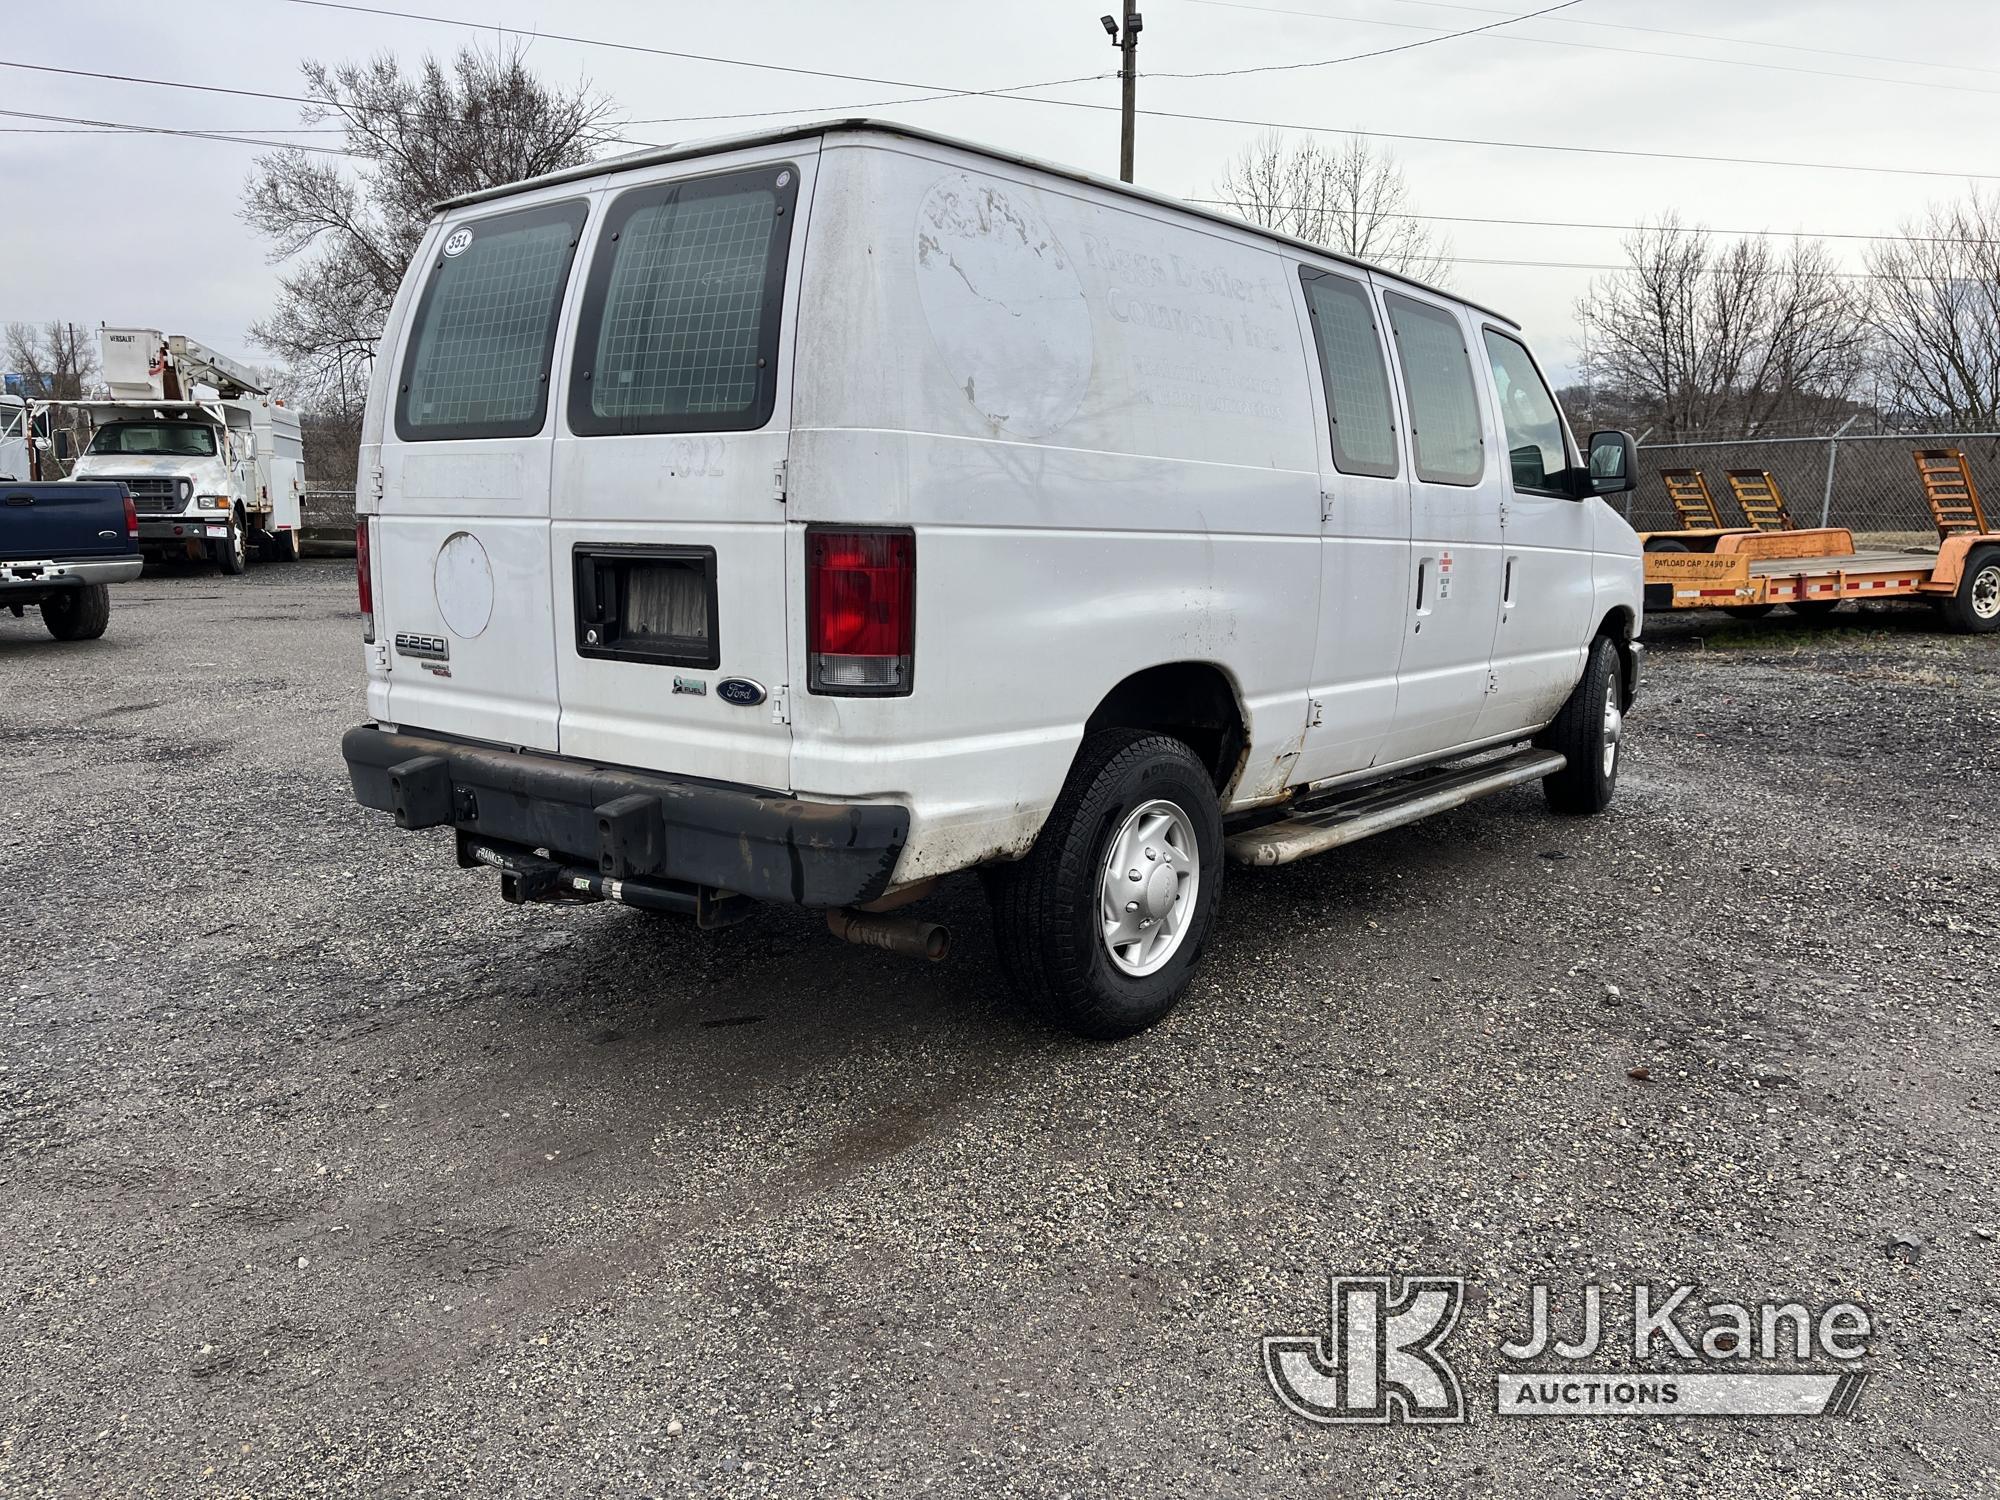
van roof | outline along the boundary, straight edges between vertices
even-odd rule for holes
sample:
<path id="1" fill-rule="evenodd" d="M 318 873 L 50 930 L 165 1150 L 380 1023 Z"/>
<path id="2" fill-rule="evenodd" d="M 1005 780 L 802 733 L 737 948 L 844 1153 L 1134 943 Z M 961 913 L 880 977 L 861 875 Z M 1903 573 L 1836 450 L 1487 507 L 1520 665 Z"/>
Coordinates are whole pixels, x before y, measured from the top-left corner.
<path id="1" fill-rule="evenodd" d="M 832 117 L 778 128 L 711 137 L 612 156 L 578 166 L 444 200 L 434 207 L 439 213 L 544 187 L 658 164 L 842 132 L 893 135 L 940 144 L 1162 206 L 1321 257 L 1397 280 L 1478 310 L 1517 328 L 1520 324 L 1510 316 L 1386 267 L 1242 220 L 1226 213 L 1075 168 L 915 126 L 869 117 Z"/>

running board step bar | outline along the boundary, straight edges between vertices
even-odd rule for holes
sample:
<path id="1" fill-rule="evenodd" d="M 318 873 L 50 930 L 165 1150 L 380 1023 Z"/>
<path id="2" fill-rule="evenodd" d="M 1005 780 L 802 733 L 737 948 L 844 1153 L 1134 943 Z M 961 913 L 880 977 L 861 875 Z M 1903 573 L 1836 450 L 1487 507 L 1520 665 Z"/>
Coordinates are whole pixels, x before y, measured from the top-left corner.
<path id="1" fill-rule="evenodd" d="M 1526 747 L 1500 757 L 1434 771 L 1371 788 L 1228 837 L 1225 848 L 1233 862 L 1255 866 L 1276 866 L 1331 849 L 1560 771 L 1567 763 L 1562 753 Z"/>

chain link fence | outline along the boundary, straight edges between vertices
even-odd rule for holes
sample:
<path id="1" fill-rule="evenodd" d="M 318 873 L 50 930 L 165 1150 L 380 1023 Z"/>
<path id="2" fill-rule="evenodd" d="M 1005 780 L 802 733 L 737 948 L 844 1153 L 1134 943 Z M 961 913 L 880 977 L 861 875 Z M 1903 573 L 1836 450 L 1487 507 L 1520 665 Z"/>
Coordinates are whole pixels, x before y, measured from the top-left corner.
<path id="1" fill-rule="evenodd" d="M 301 543 L 317 555 L 353 555 L 355 541 L 355 495 L 353 489 L 316 489 L 305 491 L 301 497 Z"/>
<path id="2" fill-rule="evenodd" d="M 1765 471 L 1775 480 L 1794 523 L 1800 527 L 1833 526 L 1871 535 L 1934 538 L 1935 530 L 1911 454 L 1918 449 L 1958 449 L 1964 453 L 1975 482 L 1989 487 L 1981 494 L 1990 519 L 2000 501 L 2000 433 L 1953 433 L 1941 434 L 1832 435 L 1796 438 L 1763 438 L 1642 445 L 1639 449 L 1639 487 L 1624 497 L 1626 516 L 1639 531 L 1676 529 L 1678 522 L 1659 475 L 1663 469 L 1701 469 L 1726 524 L 1743 524 L 1726 476 L 1732 470 Z"/>

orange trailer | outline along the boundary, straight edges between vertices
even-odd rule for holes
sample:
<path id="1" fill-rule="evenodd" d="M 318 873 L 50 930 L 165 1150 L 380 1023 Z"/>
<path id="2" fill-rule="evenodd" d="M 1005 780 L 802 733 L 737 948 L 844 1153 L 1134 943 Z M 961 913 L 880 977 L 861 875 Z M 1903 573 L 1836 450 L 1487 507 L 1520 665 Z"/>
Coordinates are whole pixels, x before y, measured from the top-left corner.
<path id="1" fill-rule="evenodd" d="M 1917 450 L 1913 456 L 1939 538 L 1936 548 L 1860 551 L 1846 528 L 1795 529 L 1771 476 L 1760 471 L 1731 472 L 1731 485 L 1753 526 L 1741 529 L 1693 528 L 1644 535 L 1647 609 L 1719 608 L 1740 616 L 1760 616 L 1783 604 L 1802 615 L 1828 614 L 1847 600 L 1901 599 L 1931 602 L 1956 630 L 1981 633 L 2000 629 L 2000 537 L 1990 528 L 1964 455 L 1957 450 Z M 1683 524 L 1700 514 L 1699 501 L 1720 520 L 1700 471 L 1673 471 L 1668 490 Z"/>

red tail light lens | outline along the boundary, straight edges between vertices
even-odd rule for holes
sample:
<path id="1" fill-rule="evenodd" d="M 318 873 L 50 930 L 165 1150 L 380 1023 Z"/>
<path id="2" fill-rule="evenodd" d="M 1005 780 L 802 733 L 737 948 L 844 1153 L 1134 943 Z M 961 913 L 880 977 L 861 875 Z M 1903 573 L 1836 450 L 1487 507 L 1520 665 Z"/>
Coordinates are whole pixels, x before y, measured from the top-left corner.
<path id="1" fill-rule="evenodd" d="M 138 520 L 135 502 L 128 491 L 125 497 L 124 506 L 126 527 L 128 539 L 136 540 L 139 536 Z"/>
<path id="2" fill-rule="evenodd" d="M 806 534 L 809 685 L 812 692 L 829 695 L 872 696 L 908 695 L 912 689 L 914 645 L 915 538 L 905 531 L 809 529 Z"/>
<path id="3" fill-rule="evenodd" d="M 370 525 L 365 518 L 356 523 L 356 563 L 359 606 L 362 622 L 364 643 L 373 643 L 375 639 L 374 611 L 372 593 L 372 564 L 370 546 Z"/>

